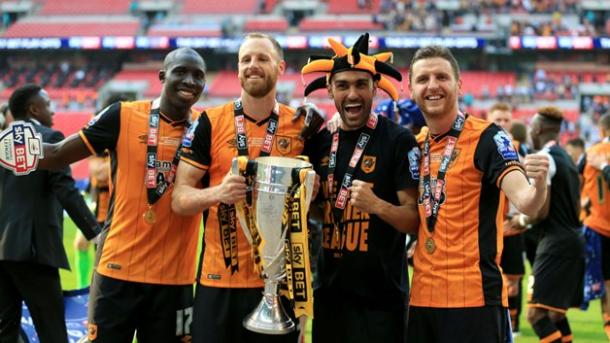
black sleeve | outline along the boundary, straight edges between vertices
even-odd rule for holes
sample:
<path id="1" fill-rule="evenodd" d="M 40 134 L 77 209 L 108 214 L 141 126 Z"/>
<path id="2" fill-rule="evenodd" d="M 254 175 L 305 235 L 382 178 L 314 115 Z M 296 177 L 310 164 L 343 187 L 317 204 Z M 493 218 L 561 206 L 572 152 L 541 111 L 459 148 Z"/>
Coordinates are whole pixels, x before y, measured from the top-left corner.
<path id="1" fill-rule="evenodd" d="M 474 157 L 475 161 L 475 165 L 479 170 L 483 172 L 483 180 L 490 184 L 497 184 L 498 180 L 502 175 L 506 169 L 516 166 L 522 168 L 519 162 L 519 157 L 512 143 L 511 139 L 505 131 L 495 124 L 491 124 L 482 133 L 476 148 Z"/>
<path id="2" fill-rule="evenodd" d="M 418 187 L 419 177 L 419 164 L 421 155 L 419 147 L 415 138 L 411 131 L 405 128 L 397 137 L 396 144 L 394 151 L 394 161 L 396 161 L 396 165 L 394 171 L 394 181 L 399 190 Z"/>
<path id="3" fill-rule="evenodd" d="M 109 106 L 93 118 L 81 131 L 84 135 L 90 145 L 98 155 L 106 150 L 115 150 L 120 131 L 120 120 L 121 108 L 120 103 L 117 102 Z"/>
<path id="4" fill-rule="evenodd" d="M 96 219 L 89 209 L 85 201 L 75 185 L 75 182 L 71 175 L 70 167 L 66 166 L 60 170 L 49 172 L 49 181 L 52 191 L 75 224 L 87 239 L 92 239 L 99 233 L 100 229 Z M 49 143 L 57 143 L 64 139 L 64 135 L 59 132 L 55 132 L 49 139 Z"/>
<path id="5" fill-rule="evenodd" d="M 584 175 L 584 171 L 586 164 L 586 153 L 582 155 L 579 160 L 578 163 L 577 167 L 579 174 Z"/>
<path id="6" fill-rule="evenodd" d="M 181 157 L 188 163 L 201 168 L 207 168 L 211 162 L 211 138 L 212 134 L 211 129 L 211 123 L 206 112 L 203 112 L 199 118 L 189 129 L 182 143 Z"/>

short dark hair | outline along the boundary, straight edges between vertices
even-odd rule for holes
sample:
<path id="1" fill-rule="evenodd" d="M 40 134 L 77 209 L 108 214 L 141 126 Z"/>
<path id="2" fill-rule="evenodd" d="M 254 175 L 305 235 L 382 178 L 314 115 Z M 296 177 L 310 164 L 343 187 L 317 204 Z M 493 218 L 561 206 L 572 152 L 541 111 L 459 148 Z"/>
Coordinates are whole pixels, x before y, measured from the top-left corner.
<path id="1" fill-rule="evenodd" d="M 284 60 L 284 53 L 282 48 L 278 41 L 272 36 L 268 34 L 259 32 L 252 32 L 247 34 L 246 34 L 244 38 L 244 42 L 249 39 L 253 39 L 257 38 L 262 39 L 266 39 L 270 41 L 274 47 L 277 53 L 280 58 L 280 60 Z"/>
<path id="2" fill-rule="evenodd" d="M 39 94 L 42 89 L 39 85 L 33 84 L 27 84 L 14 90 L 9 99 L 9 108 L 12 114 L 15 119 L 22 119 L 27 117 L 27 113 L 30 102 L 33 97 Z"/>
<path id="3" fill-rule="evenodd" d="M 522 144 L 526 142 L 527 140 L 527 127 L 523 122 L 519 121 L 513 121 L 510 131 L 510 132 L 514 139 L 521 143 Z"/>
<path id="4" fill-rule="evenodd" d="M 548 121 L 561 123 L 563 120 L 563 112 L 558 108 L 554 106 L 544 106 L 546 107 L 539 108 L 537 112 L 541 117 Z"/>
<path id="5" fill-rule="evenodd" d="M 459 66 L 455 58 L 449 49 L 443 46 L 437 45 L 432 45 L 424 47 L 417 50 L 414 55 L 411 61 L 409 68 L 409 83 L 412 79 L 413 65 L 420 60 L 432 58 L 441 58 L 447 60 L 450 64 L 453 70 L 453 73 L 456 80 L 459 80 L 460 72 Z"/>
<path id="6" fill-rule="evenodd" d="M 576 138 L 568 140 L 566 144 L 575 147 L 580 148 L 584 150 L 585 146 L 584 140 L 580 138 Z"/>

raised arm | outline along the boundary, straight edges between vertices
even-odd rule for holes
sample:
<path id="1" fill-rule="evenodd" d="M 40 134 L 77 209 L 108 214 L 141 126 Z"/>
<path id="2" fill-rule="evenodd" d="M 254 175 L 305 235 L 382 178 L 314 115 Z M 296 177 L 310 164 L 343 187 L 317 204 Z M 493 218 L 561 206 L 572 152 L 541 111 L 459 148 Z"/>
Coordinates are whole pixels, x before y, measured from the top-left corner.
<path id="1" fill-rule="evenodd" d="M 85 201 L 76 187 L 69 167 L 66 166 L 56 171 L 49 172 L 49 182 L 56 197 L 79 229 L 88 240 L 92 239 L 99 233 L 100 229 L 96 219 L 89 209 Z M 51 139 L 57 141 L 64 137 L 58 131 L 54 137 L 59 137 L 59 139 Z"/>
<path id="2" fill-rule="evenodd" d="M 58 170 L 70 164 L 83 159 L 91 155 L 90 151 L 81 137 L 77 134 L 73 134 L 61 141 L 53 144 L 49 143 L 43 143 L 44 155 L 44 159 L 39 160 L 38 169 Z"/>

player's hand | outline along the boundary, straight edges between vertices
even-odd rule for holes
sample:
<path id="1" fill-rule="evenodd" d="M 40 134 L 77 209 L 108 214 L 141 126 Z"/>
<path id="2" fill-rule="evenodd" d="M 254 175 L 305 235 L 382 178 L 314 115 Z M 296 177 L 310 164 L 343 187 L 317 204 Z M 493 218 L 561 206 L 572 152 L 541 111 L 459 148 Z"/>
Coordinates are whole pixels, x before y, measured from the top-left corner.
<path id="1" fill-rule="evenodd" d="M 542 187 L 546 186 L 549 163 L 548 156 L 540 154 L 530 154 L 525 157 L 525 161 L 524 163 L 526 174 L 528 178 L 532 179 L 535 187 Z"/>
<path id="2" fill-rule="evenodd" d="M 598 170 L 601 170 L 604 163 L 608 163 L 608 158 L 605 154 L 589 153 L 587 155 L 587 164 L 591 165 L 593 167 Z"/>
<path id="3" fill-rule="evenodd" d="M 359 180 L 354 180 L 350 189 L 350 203 L 354 206 L 361 210 L 370 214 L 374 214 L 379 198 L 374 194 L 373 189 L 373 184 L 369 183 Z"/>
<path id="4" fill-rule="evenodd" d="M 245 199 L 247 190 L 246 181 L 245 177 L 239 175 L 235 175 L 227 174 L 219 186 L 219 190 L 218 195 L 220 202 L 226 204 L 233 204 L 241 200 Z"/>
<path id="5" fill-rule="evenodd" d="M 332 134 L 336 132 L 339 128 L 342 128 L 342 121 L 339 113 L 335 112 L 331 119 L 330 118 L 326 124 L 327 130 Z"/>
<path id="6" fill-rule="evenodd" d="M 292 120 L 295 121 L 301 116 L 304 116 L 304 126 L 300 134 L 300 138 L 306 139 L 310 137 L 314 134 L 318 132 L 324 123 L 325 119 L 318 108 L 312 103 L 304 103 L 303 105 L 299 106 L 296 110 Z"/>
<path id="7" fill-rule="evenodd" d="M 503 232 L 504 236 L 509 236 L 521 233 L 527 228 L 521 226 L 519 222 L 519 215 L 515 215 L 517 216 L 513 216 L 510 220 L 505 220 L 503 223 Z"/>
<path id="8" fill-rule="evenodd" d="M 80 251 L 84 251 L 88 250 L 89 246 L 89 242 L 83 235 L 80 231 L 78 231 L 75 236 L 73 241 L 74 249 Z"/>

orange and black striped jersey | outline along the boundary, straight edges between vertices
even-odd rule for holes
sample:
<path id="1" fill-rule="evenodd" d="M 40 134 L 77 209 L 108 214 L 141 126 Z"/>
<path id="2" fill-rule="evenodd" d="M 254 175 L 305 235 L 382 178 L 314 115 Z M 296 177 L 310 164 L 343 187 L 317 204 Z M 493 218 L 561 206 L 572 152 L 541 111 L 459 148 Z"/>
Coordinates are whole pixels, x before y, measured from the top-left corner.
<path id="1" fill-rule="evenodd" d="M 509 137 L 499 126 L 468 115 L 450 160 L 440 200 L 441 205 L 435 228 L 432 234 L 427 229 L 426 213 L 422 197 L 423 182 L 420 176 L 419 214 L 421 219 L 415 256 L 411 298 L 411 306 L 450 308 L 477 307 L 488 305 L 507 306 L 506 288 L 503 282 L 500 261 L 503 245 L 502 223 L 504 216 L 503 210 L 506 198 L 501 192 L 500 188 L 503 177 L 511 171 L 523 171 Z M 430 173 L 433 190 L 448 136 L 448 134 L 430 138 Z M 424 128 L 416 138 L 422 147 L 429 129 Z M 433 239 L 436 248 L 430 253 L 425 244 L 429 237 Z M 420 175 L 423 171 L 423 161 L 420 165 Z"/>
<path id="2" fill-rule="evenodd" d="M 234 120 L 233 101 L 227 104 L 206 110 L 195 124 L 194 133 L 189 132 L 188 138 L 193 140 L 182 148 L 181 163 L 188 163 L 207 172 L 202 181 L 203 188 L 219 185 L 226 174 L 230 171 L 232 159 L 238 155 Z M 214 205 L 205 212 L 204 249 L 202 254 L 200 284 L 212 287 L 235 288 L 255 288 L 263 286 L 263 282 L 256 270 L 249 243 L 242 230 L 241 225 L 237 222 L 237 251 L 238 267 L 234 273 L 225 264 L 219 226 L 218 205 Z M 283 105 L 279 105 L 279 118 L 278 127 L 272 145 L 271 155 L 278 156 L 296 156 L 301 154 L 304 148 L 304 141 L 298 138 L 305 121 L 302 117 L 296 122 L 291 121 L 295 110 Z M 245 125 L 249 159 L 254 159 L 258 157 L 264 142 L 267 126 L 269 119 L 258 122 L 245 114 Z"/>
<path id="3" fill-rule="evenodd" d="M 610 190 L 608 180 L 603 176 L 602 172 L 588 164 L 585 164 L 583 173 L 584 181 L 583 196 L 587 197 L 590 201 L 590 214 L 584 219 L 584 224 L 606 237 L 610 237 Z M 606 139 L 604 141 L 593 146 L 587 150 L 587 154 L 602 154 L 610 157 L 610 140 Z"/>
<path id="4" fill-rule="evenodd" d="M 144 220 L 143 215 L 148 209 L 147 190 L 145 183 L 149 115 L 152 102 L 148 101 L 119 102 L 110 106 L 93 119 L 79 134 L 93 155 L 108 150 L 111 161 L 111 176 L 112 189 L 109 213 L 109 218 L 106 222 L 103 233 L 105 238 L 97 254 L 101 254 L 97 271 L 102 275 L 122 280 L 154 284 L 183 285 L 191 284 L 195 278 L 195 268 L 198 230 L 201 216 L 179 216 L 171 211 L 171 199 L 172 185 L 152 207 L 156 217 L 155 223 L 149 224 Z M 158 131 L 158 141 L 157 166 L 158 178 L 166 178 L 170 172 L 173 158 L 179 145 L 185 129 L 186 121 L 173 121 L 162 113 Z"/>

